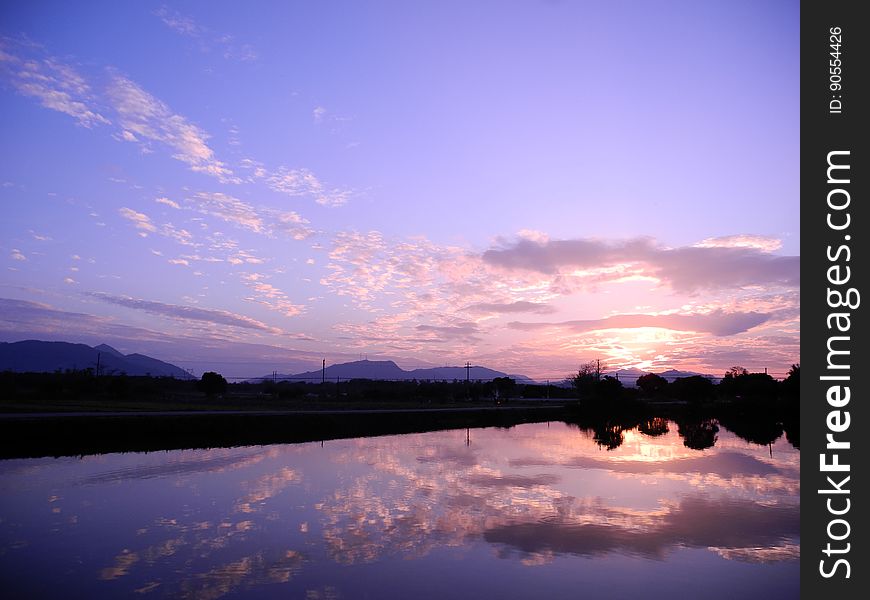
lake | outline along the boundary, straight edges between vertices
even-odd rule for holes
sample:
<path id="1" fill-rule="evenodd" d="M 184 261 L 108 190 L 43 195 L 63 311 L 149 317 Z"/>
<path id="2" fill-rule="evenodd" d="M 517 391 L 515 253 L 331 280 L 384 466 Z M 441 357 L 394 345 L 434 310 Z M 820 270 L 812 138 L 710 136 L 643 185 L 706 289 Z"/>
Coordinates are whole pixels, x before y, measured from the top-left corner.
<path id="1" fill-rule="evenodd" d="M 0 588 L 5 598 L 299 598 L 308 600 L 349 598 L 797 598 L 799 593 L 799 452 L 783 436 L 769 446 L 749 443 L 720 426 L 711 430 L 715 445 L 702 450 L 688 447 L 676 423 L 659 420 L 650 427 L 613 432 L 617 440 L 561 422 L 526 424 L 510 428 L 472 429 L 271 446 L 0 461 Z"/>

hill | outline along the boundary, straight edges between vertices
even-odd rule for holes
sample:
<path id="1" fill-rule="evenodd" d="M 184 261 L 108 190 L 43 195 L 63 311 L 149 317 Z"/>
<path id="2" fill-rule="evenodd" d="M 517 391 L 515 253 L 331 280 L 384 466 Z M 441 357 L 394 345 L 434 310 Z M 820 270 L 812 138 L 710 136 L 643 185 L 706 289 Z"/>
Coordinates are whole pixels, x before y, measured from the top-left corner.
<path id="1" fill-rule="evenodd" d="M 325 370 L 325 377 L 327 381 L 358 379 L 393 380 L 438 380 L 443 381 L 464 380 L 466 376 L 466 367 L 441 367 L 418 369 L 407 371 L 399 367 L 394 361 L 377 361 L 361 360 L 345 363 L 335 364 L 327 366 Z M 468 371 L 468 377 L 472 380 L 491 380 L 497 377 L 511 377 L 521 383 L 531 383 L 530 379 L 522 375 L 511 375 L 481 366 L 473 366 Z M 320 382 L 324 374 L 320 369 L 291 375 L 276 375 L 276 380 L 286 380 L 316 382 Z M 265 376 L 264 379 L 268 379 L 272 376 Z"/>
<path id="2" fill-rule="evenodd" d="M 101 374 L 125 374 L 133 376 L 166 376 L 190 380 L 190 375 L 178 366 L 141 354 L 133 354 L 125 355 L 105 343 L 95 347 L 75 343 L 28 340 L 18 342 L 0 343 L 0 371 L 31 372 L 49 372 L 71 370 L 97 369 L 98 361 Z"/>

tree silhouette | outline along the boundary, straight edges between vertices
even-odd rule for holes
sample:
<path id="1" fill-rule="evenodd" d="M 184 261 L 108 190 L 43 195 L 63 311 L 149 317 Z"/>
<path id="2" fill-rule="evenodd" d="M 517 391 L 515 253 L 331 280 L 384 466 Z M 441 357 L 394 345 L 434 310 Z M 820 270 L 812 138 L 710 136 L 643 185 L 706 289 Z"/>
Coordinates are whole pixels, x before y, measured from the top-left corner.
<path id="1" fill-rule="evenodd" d="M 709 398 L 713 395 L 714 385 L 710 380 L 702 376 L 690 376 L 692 377 L 679 378 L 672 382 L 668 387 L 672 395 L 679 400 L 692 403 L 699 403 Z"/>
<path id="2" fill-rule="evenodd" d="M 746 375 L 750 372 L 748 370 L 740 366 L 733 366 L 726 372 L 724 378 L 734 378 L 738 377 L 742 375 Z"/>
<path id="3" fill-rule="evenodd" d="M 660 394 L 667 387 L 668 383 L 666 379 L 654 373 L 648 373 L 638 378 L 636 382 L 637 387 L 641 389 L 644 395 L 652 397 Z"/>
<path id="4" fill-rule="evenodd" d="M 514 379 L 507 377 L 496 377 L 491 381 L 499 398 L 508 399 L 516 395 L 516 382 Z"/>
<path id="5" fill-rule="evenodd" d="M 715 419 L 686 419 L 678 421 L 678 433 L 683 439 L 684 445 L 689 448 L 697 450 L 702 450 L 713 447 L 716 441 L 719 428 Z"/>
<path id="6" fill-rule="evenodd" d="M 197 389 L 210 397 L 219 394 L 225 393 L 227 389 L 227 382 L 225 378 L 216 372 L 205 372 L 197 384 Z"/>
<path id="7" fill-rule="evenodd" d="M 638 426 L 638 431 L 643 434 L 652 437 L 663 435 L 668 433 L 669 431 L 668 423 L 666 419 L 658 417 L 654 417 L 641 422 Z"/>
<path id="8" fill-rule="evenodd" d="M 790 401 L 799 401 L 800 395 L 800 364 L 793 364 L 788 372 L 786 379 L 782 381 L 780 385 L 783 397 Z"/>

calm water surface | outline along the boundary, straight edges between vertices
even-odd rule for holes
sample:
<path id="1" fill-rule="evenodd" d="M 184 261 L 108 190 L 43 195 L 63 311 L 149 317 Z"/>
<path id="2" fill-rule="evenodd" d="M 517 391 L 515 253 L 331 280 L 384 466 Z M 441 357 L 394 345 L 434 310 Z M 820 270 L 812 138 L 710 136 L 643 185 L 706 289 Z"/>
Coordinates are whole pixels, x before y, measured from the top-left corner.
<path id="1" fill-rule="evenodd" d="M 715 447 L 701 451 L 687 448 L 671 422 L 668 432 L 654 437 L 627 430 L 622 446 L 608 451 L 585 432 L 561 422 L 514 427 L 440 432 L 293 445 L 0 462 L 0 584 L 4 597 L 73 598 L 302 598 L 307 600 L 349 598 L 797 598 L 799 589 L 799 452 L 782 438 L 769 447 L 750 444 L 721 428 Z"/>

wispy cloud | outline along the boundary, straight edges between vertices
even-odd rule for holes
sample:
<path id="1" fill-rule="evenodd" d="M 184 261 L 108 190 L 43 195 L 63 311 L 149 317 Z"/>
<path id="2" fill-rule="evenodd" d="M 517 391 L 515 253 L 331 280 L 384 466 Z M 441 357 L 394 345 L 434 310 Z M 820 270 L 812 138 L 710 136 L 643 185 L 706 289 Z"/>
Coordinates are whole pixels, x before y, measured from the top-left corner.
<path id="1" fill-rule="evenodd" d="M 597 330 L 642 328 L 651 327 L 712 334 L 719 337 L 739 334 L 765 323 L 771 318 L 770 314 L 752 312 L 744 313 L 717 310 L 704 314 L 631 314 L 615 315 L 600 319 L 586 320 L 576 320 L 553 323 L 537 322 L 539 323 L 511 322 L 507 325 L 511 328 L 528 331 L 554 328 L 578 333 Z"/>
<path id="2" fill-rule="evenodd" d="M 693 292 L 705 289 L 723 289 L 753 286 L 771 286 L 798 287 L 800 279 L 800 259 L 796 256 L 776 256 L 755 246 L 740 245 L 667 248 L 659 245 L 652 238 L 636 238 L 624 241 L 610 242 L 593 239 L 556 240 L 535 241 L 528 239 L 521 239 L 484 252 L 481 258 L 489 265 L 507 270 L 532 272 L 552 276 L 556 275 L 582 277 L 585 270 L 620 267 L 614 270 L 611 279 L 623 278 L 627 272 L 640 276 L 655 278 L 682 292 Z"/>
<path id="3" fill-rule="evenodd" d="M 37 241 L 51 241 L 52 237 L 47 235 L 41 234 L 38 233 L 32 230 L 29 230 L 29 234 L 30 233 L 32 238 Z"/>
<path id="4" fill-rule="evenodd" d="M 180 14 L 179 12 L 172 10 L 165 6 L 162 6 L 153 13 L 159 17 L 164 24 L 172 30 L 182 35 L 196 37 L 202 34 L 203 28 L 196 24 L 192 18 Z"/>
<path id="5" fill-rule="evenodd" d="M 257 208 L 233 196 L 219 192 L 200 192 L 193 195 L 190 199 L 201 213 L 211 215 L 238 226 L 260 234 L 271 235 L 283 234 L 298 240 L 304 240 L 315 233 L 308 225 L 309 221 L 293 211 L 281 211 L 269 208 Z"/>
<path id="6" fill-rule="evenodd" d="M 180 210 L 180 205 L 176 202 L 165 197 L 160 197 L 155 199 L 155 202 L 161 204 L 165 205 L 177 210 Z"/>
<path id="7" fill-rule="evenodd" d="M 514 302 L 492 303 L 479 303 L 470 305 L 464 308 L 464 311 L 475 314 L 505 314 L 520 313 L 549 314 L 555 312 L 555 308 L 547 304 L 543 303 L 523 301 L 516 301 Z"/>
<path id="8" fill-rule="evenodd" d="M 198 192 L 191 199 L 196 205 L 200 212 L 216 217 L 225 221 L 250 230 L 256 233 L 265 233 L 265 225 L 262 218 L 252 206 L 230 195 L 219 192 Z"/>
<path id="9" fill-rule="evenodd" d="M 217 33 L 198 23 L 194 19 L 164 5 L 157 9 L 154 14 L 171 30 L 196 42 L 200 51 L 206 53 L 216 50 L 224 59 L 241 62 L 251 62 L 258 58 L 257 52 L 251 44 L 239 42 L 231 35 Z"/>
<path id="10" fill-rule="evenodd" d="M 340 206 L 347 203 L 354 193 L 350 189 L 331 188 L 322 183 L 313 172 L 305 168 L 297 169 L 291 169 L 282 166 L 266 177 L 266 183 L 273 190 L 294 197 L 301 197 L 305 196 L 312 197 L 316 203 L 327 206 Z"/>
<path id="11" fill-rule="evenodd" d="M 271 310 L 277 311 L 287 317 L 293 317 L 298 315 L 306 308 L 302 305 L 294 303 L 284 291 L 271 284 L 266 281 L 269 277 L 261 273 L 248 273 L 241 276 L 244 284 L 254 291 L 254 296 L 245 299 L 258 303 Z"/>
<path id="12" fill-rule="evenodd" d="M 133 223 L 136 229 L 140 230 L 140 236 L 147 237 L 147 234 L 156 232 L 157 228 L 146 214 L 138 212 L 132 209 L 126 207 L 122 207 L 118 211 L 123 218 Z"/>
<path id="13" fill-rule="evenodd" d="M 174 152 L 173 157 L 189 165 L 191 170 L 207 174 L 216 178 L 223 183 L 238 183 L 239 181 L 225 164 L 217 159 L 214 152 L 207 143 L 209 137 L 205 132 L 182 116 L 173 112 L 167 105 L 124 76 L 113 73 L 107 91 L 108 100 L 117 112 L 119 123 L 125 134 L 124 139 L 133 142 L 155 141 L 164 144 Z"/>
<path id="14" fill-rule="evenodd" d="M 782 241 L 774 237 L 748 234 L 738 234 L 736 235 L 724 236 L 712 238 L 708 238 L 694 245 L 698 247 L 711 248 L 753 248 L 763 252 L 774 252 L 782 247 Z"/>
<path id="15" fill-rule="evenodd" d="M 3 37 L 0 41 L 0 73 L 4 74 L 14 88 L 23 95 L 37 98 L 42 106 L 72 116 L 80 126 L 89 128 L 99 124 L 110 124 L 109 120 L 100 113 L 94 96 L 84 78 L 72 67 L 53 57 L 40 56 L 36 57 L 23 57 L 13 53 L 13 42 Z M 32 44 L 28 49 L 33 50 Z"/>
<path id="16" fill-rule="evenodd" d="M 460 322 L 455 324 L 442 326 L 421 324 L 416 326 L 415 330 L 421 333 L 430 335 L 433 340 L 441 342 L 450 342 L 458 340 L 471 341 L 480 341 L 478 334 L 482 332 L 477 324 L 470 322 Z"/>
<path id="17" fill-rule="evenodd" d="M 133 298 L 128 296 L 118 296 L 94 291 L 91 296 L 105 302 L 170 318 L 192 321 L 199 321 L 273 333 L 281 333 L 281 330 L 267 325 L 255 319 L 222 310 L 210 309 L 172 304 Z"/>

